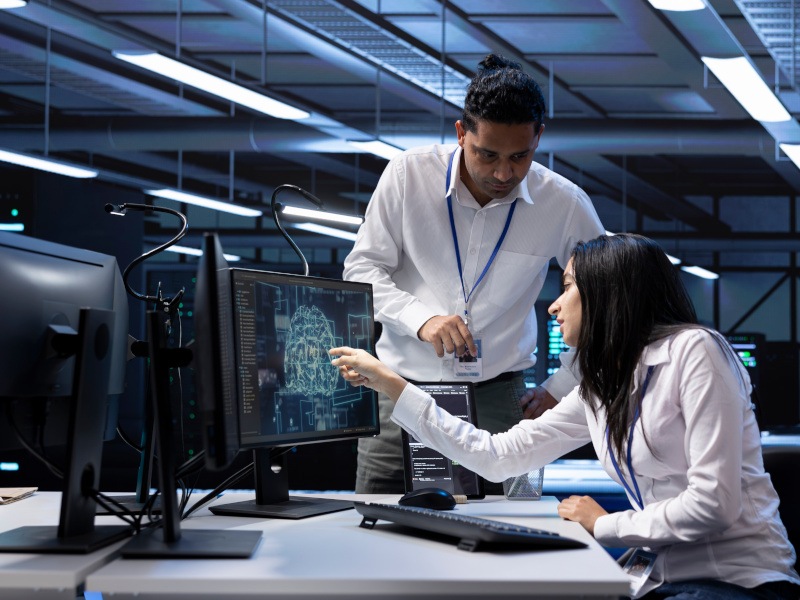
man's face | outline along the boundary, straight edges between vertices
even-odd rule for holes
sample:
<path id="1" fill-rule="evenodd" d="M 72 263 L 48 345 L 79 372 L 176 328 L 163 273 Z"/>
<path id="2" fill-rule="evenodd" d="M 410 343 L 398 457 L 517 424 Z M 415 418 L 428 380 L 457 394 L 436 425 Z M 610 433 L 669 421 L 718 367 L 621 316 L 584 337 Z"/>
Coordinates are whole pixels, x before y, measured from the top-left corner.
<path id="1" fill-rule="evenodd" d="M 462 179 L 479 204 L 483 206 L 493 199 L 506 197 L 511 191 L 527 175 L 545 125 L 541 125 L 537 133 L 535 123 L 509 125 L 477 119 L 475 132 L 465 130 L 461 121 L 456 122 L 458 141 L 463 150 Z"/>

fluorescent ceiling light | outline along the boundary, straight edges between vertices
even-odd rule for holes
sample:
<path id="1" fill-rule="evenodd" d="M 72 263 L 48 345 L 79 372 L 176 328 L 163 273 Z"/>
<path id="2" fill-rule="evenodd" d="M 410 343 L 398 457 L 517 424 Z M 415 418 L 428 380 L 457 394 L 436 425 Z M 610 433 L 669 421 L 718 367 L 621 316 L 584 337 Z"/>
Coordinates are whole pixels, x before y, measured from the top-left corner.
<path id="1" fill-rule="evenodd" d="M 684 12 L 702 10 L 706 7 L 703 0 L 648 0 L 653 7 L 659 10 L 665 11 Z"/>
<path id="2" fill-rule="evenodd" d="M 249 217 L 258 217 L 262 215 L 262 211 L 229 203 L 218 200 L 184 192 L 177 190 L 165 188 L 166 189 L 144 190 L 145 194 L 184 203 L 191 204 L 223 212 Z"/>
<path id="3" fill-rule="evenodd" d="M 281 212 L 287 215 L 314 219 L 354 225 L 360 225 L 364 222 L 362 217 L 332 213 L 324 211 L 287 206 L 283 206 Z"/>
<path id="4" fill-rule="evenodd" d="M 28 0 L 0 0 L 0 10 L 20 8 L 26 6 Z"/>
<path id="5" fill-rule="evenodd" d="M 717 78 L 754 119 L 761 122 L 780 122 L 789 121 L 792 117 L 756 71 L 747 58 L 742 57 L 722 59 L 705 57 L 700 58 Z"/>
<path id="6" fill-rule="evenodd" d="M 166 251 L 193 256 L 202 256 L 203 252 L 201 249 L 176 245 L 166 248 Z M 241 260 L 241 256 L 229 254 L 223 254 L 225 259 L 230 262 L 236 262 Z"/>
<path id="7" fill-rule="evenodd" d="M 0 231 L 21 232 L 25 230 L 24 224 L 20 223 L 0 223 Z"/>
<path id="8" fill-rule="evenodd" d="M 80 167 L 61 161 L 14 152 L 4 150 L 0 150 L 0 161 L 35 169 L 76 178 L 93 178 L 98 176 L 99 171 L 95 169 Z"/>
<path id="9" fill-rule="evenodd" d="M 330 236 L 355 242 L 357 234 L 350 232 L 313 223 L 301 223 L 294 226 L 297 227 L 296 228 L 311 232 Z"/>
<path id="10" fill-rule="evenodd" d="M 800 145 L 794 144 L 780 143 L 779 147 L 789 158 L 799 169 L 800 167 Z"/>
<path id="11" fill-rule="evenodd" d="M 119 59 L 149 70 L 156 73 L 173 79 L 211 94 L 271 116 L 282 119 L 301 120 L 310 117 L 310 113 L 264 95 L 227 80 L 223 79 L 154 52 L 130 52 L 114 51 L 113 55 Z"/>
<path id="12" fill-rule="evenodd" d="M 363 141 L 358 141 L 348 140 L 349 144 L 359 149 L 389 160 L 402 153 L 402 149 L 379 140 Z"/>
<path id="13" fill-rule="evenodd" d="M 714 280 L 718 279 L 719 275 L 715 273 L 698 266 L 682 266 L 681 269 L 686 272 L 691 274 L 705 279 Z"/>

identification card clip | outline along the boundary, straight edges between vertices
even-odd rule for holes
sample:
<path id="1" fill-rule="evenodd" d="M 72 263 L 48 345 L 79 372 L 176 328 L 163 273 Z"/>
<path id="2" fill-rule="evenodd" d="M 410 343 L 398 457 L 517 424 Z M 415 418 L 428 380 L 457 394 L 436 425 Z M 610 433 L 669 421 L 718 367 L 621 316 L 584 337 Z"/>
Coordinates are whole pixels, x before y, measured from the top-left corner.
<path id="1" fill-rule="evenodd" d="M 478 379 L 482 377 L 482 352 L 480 339 L 475 339 L 474 341 L 478 349 L 477 356 L 473 356 L 467 352 L 463 356 L 454 358 L 454 376 L 460 378 Z"/>
<path id="2" fill-rule="evenodd" d="M 644 585 L 648 579 L 655 566 L 657 554 L 640 549 L 636 549 L 630 556 L 624 565 L 623 569 L 629 577 L 631 589 L 631 595 L 635 596 Z"/>

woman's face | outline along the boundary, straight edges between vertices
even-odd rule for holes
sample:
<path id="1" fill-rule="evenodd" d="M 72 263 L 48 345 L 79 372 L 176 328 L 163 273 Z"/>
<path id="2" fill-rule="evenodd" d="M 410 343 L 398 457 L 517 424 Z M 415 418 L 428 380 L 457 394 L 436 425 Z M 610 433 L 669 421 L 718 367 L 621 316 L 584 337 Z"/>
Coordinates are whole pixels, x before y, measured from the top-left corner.
<path id="1" fill-rule="evenodd" d="M 548 310 L 550 314 L 556 316 L 564 342 L 568 346 L 575 347 L 578 342 L 582 316 L 582 310 L 580 296 L 575 282 L 573 261 L 571 257 L 562 276 L 562 293 L 551 305 Z"/>

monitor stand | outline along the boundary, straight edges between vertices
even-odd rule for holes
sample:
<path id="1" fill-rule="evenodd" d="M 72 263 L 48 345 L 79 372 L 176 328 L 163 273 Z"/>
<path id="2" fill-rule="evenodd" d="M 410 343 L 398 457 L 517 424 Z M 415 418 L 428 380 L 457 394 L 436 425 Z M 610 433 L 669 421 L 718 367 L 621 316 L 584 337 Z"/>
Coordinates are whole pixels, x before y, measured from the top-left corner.
<path id="1" fill-rule="evenodd" d="M 290 496 L 288 490 L 288 476 L 286 448 L 265 448 L 254 449 L 255 500 L 213 505 L 208 509 L 216 515 L 272 518 L 299 519 L 355 508 L 351 501 L 293 496 Z"/>
<path id="2" fill-rule="evenodd" d="M 114 312 L 100 309 L 81 309 L 78 332 L 61 330 L 52 331 L 52 346 L 67 355 L 75 355 L 72 395 L 63 399 L 71 403 L 67 435 L 66 455 L 67 460 L 58 526 L 25 526 L 0 534 L 0 552 L 84 554 L 94 551 L 130 536 L 132 531 L 129 525 L 95 526 L 96 502 L 89 492 L 99 489 L 100 472 L 107 405 L 108 386 L 111 364 L 111 354 L 108 345 L 109 331 L 113 330 Z"/>
<path id="3" fill-rule="evenodd" d="M 168 349 L 162 314 L 156 311 L 147 311 L 147 328 L 150 362 L 150 382 L 156 421 L 156 439 L 158 451 L 158 470 L 162 501 L 162 523 L 160 527 L 148 529 L 137 535 L 121 549 L 121 555 L 126 558 L 250 558 L 261 538 L 261 531 L 181 529 L 180 524 L 181 517 L 177 497 L 176 472 L 173 448 L 173 425 L 169 391 L 169 371 L 170 367 L 185 366 L 191 361 L 191 352 L 183 348 Z"/>

